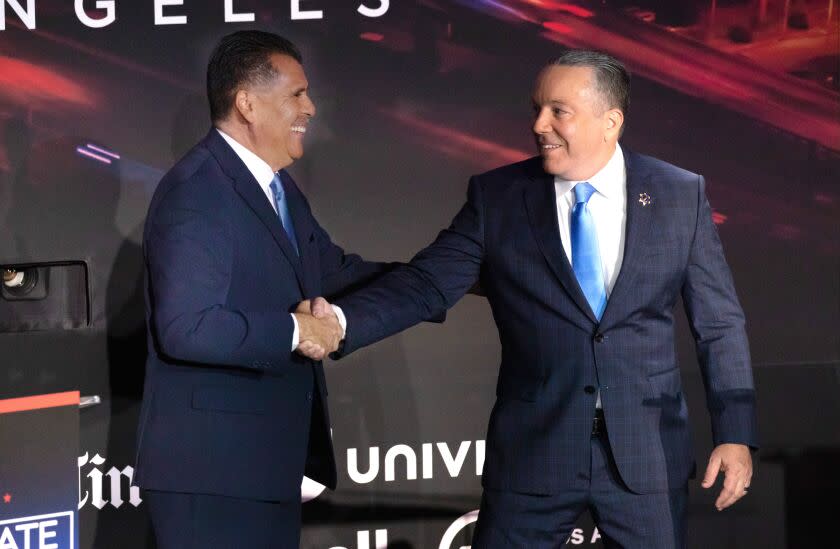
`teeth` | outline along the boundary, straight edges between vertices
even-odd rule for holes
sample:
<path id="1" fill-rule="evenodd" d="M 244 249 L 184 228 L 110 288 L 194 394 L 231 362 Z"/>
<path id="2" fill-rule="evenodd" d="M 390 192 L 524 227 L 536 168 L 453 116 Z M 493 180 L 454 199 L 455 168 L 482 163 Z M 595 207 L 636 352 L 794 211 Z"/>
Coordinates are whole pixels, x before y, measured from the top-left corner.
<path id="1" fill-rule="evenodd" d="M 299 133 L 306 133 L 306 127 L 304 126 L 292 126 L 291 129 L 291 131 Z"/>
<path id="2" fill-rule="evenodd" d="M 547 150 L 553 149 L 560 148 L 560 145 L 549 144 L 546 144 L 542 145 L 543 150 L 544 149 L 549 149 Z"/>

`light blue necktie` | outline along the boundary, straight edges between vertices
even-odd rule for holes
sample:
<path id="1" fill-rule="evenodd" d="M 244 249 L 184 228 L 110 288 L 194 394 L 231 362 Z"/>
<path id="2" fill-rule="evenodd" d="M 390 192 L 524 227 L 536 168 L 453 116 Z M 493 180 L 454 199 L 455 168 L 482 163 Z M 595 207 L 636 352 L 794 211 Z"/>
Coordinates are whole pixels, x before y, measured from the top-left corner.
<path id="1" fill-rule="evenodd" d="M 595 191 L 594 187 L 587 182 L 580 182 L 574 188 L 576 202 L 572 211 L 571 222 L 572 266 L 580 286 L 596 318 L 600 320 L 606 306 L 607 301 L 605 285 L 595 223 L 587 205 L 589 199 Z"/>
<path id="2" fill-rule="evenodd" d="M 276 173 L 270 185 L 278 215 L 288 238 L 292 245 L 297 255 L 299 255 L 297 240 L 295 234 L 294 228 L 288 208 L 284 190 L 279 173 Z"/>

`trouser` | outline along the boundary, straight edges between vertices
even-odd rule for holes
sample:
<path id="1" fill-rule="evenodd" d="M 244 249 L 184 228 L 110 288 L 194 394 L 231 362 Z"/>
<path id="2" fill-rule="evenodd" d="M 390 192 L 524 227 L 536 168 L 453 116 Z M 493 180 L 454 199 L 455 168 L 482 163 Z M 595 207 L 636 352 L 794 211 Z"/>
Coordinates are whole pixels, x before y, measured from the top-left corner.
<path id="1" fill-rule="evenodd" d="M 472 549 L 555 549 L 563 547 L 581 514 L 588 509 L 593 517 L 606 547 L 634 549 L 682 549 L 685 544 L 685 513 L 688 493 L 687 484 L 670 492 L 647 494 L 637 494 L 630 491 L 621 481 L 605 435 L 591 437 L 591 458 L 588 486 L 569 489 L 561 494 L 545 496 L 492 490 L 484 490 L 472 545 Z"/>
<path id="2" fill-rule="evenodd" d="M 143 497 L 149 508 L 158 549 L 240 549 L 246 547 L 250 549 L 290 549 L 299 547 L 301 522 L 301 503 L 296 500 L 289 502 L 270 502 L 249 500 L 215 495 L 193 494 L 146 490 Z"/>

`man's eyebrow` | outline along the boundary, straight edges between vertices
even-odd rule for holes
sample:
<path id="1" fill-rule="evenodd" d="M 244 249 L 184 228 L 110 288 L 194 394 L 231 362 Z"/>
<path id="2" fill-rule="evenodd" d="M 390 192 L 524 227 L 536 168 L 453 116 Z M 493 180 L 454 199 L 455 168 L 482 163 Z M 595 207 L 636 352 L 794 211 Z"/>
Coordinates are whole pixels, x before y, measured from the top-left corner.
<path id="1" fill-rule="evenodd" d="M 532 98 L 531 102 L 533 106 L 538 106 L 542 104 L 550 104 L 560 106 L 568 106 L 566 105 L 568 104 L 563 101 L 555 99 L 551 99 L 546 101 L 543 103 L 538 102 L 537 100 Z"/>

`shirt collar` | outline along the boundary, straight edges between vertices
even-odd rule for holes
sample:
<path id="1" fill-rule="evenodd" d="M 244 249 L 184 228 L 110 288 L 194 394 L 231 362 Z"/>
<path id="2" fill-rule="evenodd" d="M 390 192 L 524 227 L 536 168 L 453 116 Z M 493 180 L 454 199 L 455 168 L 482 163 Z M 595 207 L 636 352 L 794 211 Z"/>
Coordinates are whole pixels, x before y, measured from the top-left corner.
<path id="1" fill-rule="evenodd" d="M 594 175 L 587 180 L 596 190 L 600 194 L 610 200 L 622 198 L 622 191 L 626 182 L 626 171 L 623 153 L 620 145 L 616 144 L 615 150 L 612 156 L 606 165 Z M 557 196 L 561 196 L 573 189 L 575 185 L 581 182 L 567 180 L 555 175 L 555 184 Z"/>
<path id="2" fill-rule="evenodd" d="M 261 187 L 267 192 L 276 174 L 267 163 L 254 153 L 221 130 L 216 128 L 219 133 L 231 147 L 243 162 Z"/>

